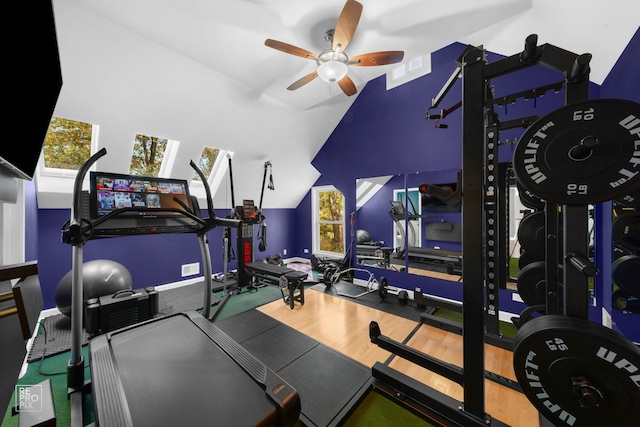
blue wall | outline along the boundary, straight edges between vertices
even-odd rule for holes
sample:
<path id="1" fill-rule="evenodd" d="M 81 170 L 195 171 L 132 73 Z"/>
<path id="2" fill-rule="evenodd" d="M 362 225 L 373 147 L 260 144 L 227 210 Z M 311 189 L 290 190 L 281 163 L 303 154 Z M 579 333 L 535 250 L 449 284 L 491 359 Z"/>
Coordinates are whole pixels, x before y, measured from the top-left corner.
<path id="1" fill-rule="evenodd" d="M 109 259 L 120 263 L 128 269 L 132 276 L 134 289 L 177 282 L 191 277 L 181 277 L 181 264 L 200 262 L 202 275 L 202 260 L 199 241 L 195 234 L 160 234 L 156 235 L 130 236 L 115 238 L 105 238 L 89 240 L 82 247 L 84 262 L 99 259 Z M 45 309 L 55 307 L 54 294 L 59 281 L 72 267 L 72 246 L 61 242 L 61 229 L 70 216 L 70 209 L 40 209 L 36 218 L 28 228 L 36 227 L 38 253 L 31 253 L 28 259 L 38 259 L 39 276 L 43 292 Z M 295 225 L 295 213 L 294 209 L 273 210 L 263 209 L 267 226 L 266 251 L 260 252 L 257 240 L 254 246 L 254 259 L 271 256 L 291 247 L 290 243 L 294 241 Z M 223 271 L 223 257 L 224 251 L 222 228 L 217 227 L 207 233 L 213 273 Z M 236 231 L 232 231 L 232 245 L 237 259 L 239 255 L 235 241 Z M 230 212 L 219 210 L 215 214 L 222 218 Z M 230 261 L 228 268 L 233 270 L 237 265 L 237 261 Z M 258 226 L 254 226 L 254 236 L 258 237 Z M 208 216 L 207 211 L 202 211 L 204 217 Z"/>

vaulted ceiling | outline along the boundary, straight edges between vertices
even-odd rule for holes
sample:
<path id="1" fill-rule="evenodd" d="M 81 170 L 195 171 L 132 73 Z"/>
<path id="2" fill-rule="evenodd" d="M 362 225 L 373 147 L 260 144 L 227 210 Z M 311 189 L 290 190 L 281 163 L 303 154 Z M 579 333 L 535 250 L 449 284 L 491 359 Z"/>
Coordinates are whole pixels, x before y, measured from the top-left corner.
<path id="1" fill-rule="evenodd" d="M 276 190 L 264 201 L 264 208 L 294 208 L 320 175 L 310 163 L 356 97 L 345 95 L 336 84 L 326 83 L 319 78 L 292 92 L 286 87 L 315 69 L 315 62 L 264 46 L 267 38 L 285 42 L 317 54 L 328 46 L 324 33 L 333 29 L 345 2 L 341 0 L 172 0 L 55 0 L 54 9 L 64 84 L 53 115 L 99 124 L 101 143 L 109 152 L 97 165 L 102 170 L 126 173 L 134 135 L 138 133 L 177 140 L 181 143 L 171 176 L 192 177 L 189 160 L 197 160 L 204 145 L 233 151 L 234 186 L 241 198 L 259 198 L 264 161 L 272 161 Z M 453 0 L 445 2 L 418 0 L 360 0 L 364 8 L 354 36 L 346 51 L 349 56 L 385 50 L 403 50 L 405 62 L 421 58 L 424 66 L 396 82 L 387 79 L 389 87 L 428 73 L 430 53 L 456 42 L 475 45 L 508 56 L 521 51 L 526 35 L 539 34 L 539 44 L 549 43 L 577 53 L 592 53 L 591 81 L 601 84 L 638 27 L 639 3 L 635 0 L 618 1 L 615 8 L 599 0 Z M 398 64 L 373 67 L 349 67 L 349 74 L 359 92 L 369 80 L 391 72 Z M 229 193 L 228 183 L 216 190 L 216 204 L 228 207 Z"/>

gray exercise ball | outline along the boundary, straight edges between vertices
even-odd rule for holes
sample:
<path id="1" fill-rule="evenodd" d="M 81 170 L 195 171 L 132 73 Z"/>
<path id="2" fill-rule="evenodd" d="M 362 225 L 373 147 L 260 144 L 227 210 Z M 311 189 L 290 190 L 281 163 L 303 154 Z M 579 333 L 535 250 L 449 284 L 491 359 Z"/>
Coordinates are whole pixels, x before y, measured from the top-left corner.
<path id="1" fill-rule="evenodd" d="M 112 294 L 121 290 L 132 289 L 132 276 L 126 267 L 112 260 L 93 260 L 83 264 L 83 271 L 82 275 L 83 287 L 83 300 L 85 301 L 89 299 Z M 70 270 L 58 283 L 54 297 L 56 305 L 60 312 L 69 317 L 71 316 L 71 306 L 72 280 L 73 270 Z"/>
<path id="2" fill-rule="evenodd" d="M 369 232 L 368 231 L 360 229 L 356 231 L 356 236 L 357 244 L 363 244 L 367 242 L 371 241 L 371 236 Z"/>

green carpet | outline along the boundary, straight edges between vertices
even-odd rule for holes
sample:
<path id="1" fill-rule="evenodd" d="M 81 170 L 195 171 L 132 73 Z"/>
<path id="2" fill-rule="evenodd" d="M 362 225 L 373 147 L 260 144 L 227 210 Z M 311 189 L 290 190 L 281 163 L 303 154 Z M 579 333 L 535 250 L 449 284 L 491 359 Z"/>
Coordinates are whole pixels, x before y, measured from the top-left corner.
<path id="1" fill-rule="evenodd" d="M 56 417 L 57 426 L 68 426 L 71 424 L 70 417 L 70 401 L 67 396 L 67 383 L 66 368 L 70 358 L 70 352 L 67 352 L 44 358 L 41 365 L 40 362 L 28 363 L 26 374 L 18 381 L 16 385 L 35 385 L 47 379 L 51 380 Z M 3 427 L 19 427 L 19 417 L 15 416 L 11 416 L 11 407 L 14 405 L 15 393 L 14 393 L 1 425 Z M 82 349 L 82 354 L 85 361 L 85 380 L 90 380 L 90 372 L 88 360 L 88 349 L 86 345 Z M 84 411 L 84 426 L 93 422 L 93 411 Z M 90 393 L 86 395 L 84 402 L 85 407 L 93 408 L 92 396 Z"/>
<path id="2" fill-rule="evenodd" d="M 360 427 L 383 426 L 424 427 L 438 427 L 440 424 L 432 424 L 421 418 L 410 411 L 403 408 L 396 403 L 382 395 L 373 391 L 369 391 L 351 414 L 340 424 L 343 427 Z"/>
<path id="3" fill-rule="evenodd" d="M 444 308 L 438 308 L 434 314 L 439 317 L 462 324 L 463 320 L 462 313 L 458 311 L 456 311 Z M 505 337 L 514 338 L 517 332 L 517 328 L 513 323 L 509 322 L 499 321 L 499 330 L 501 334 Z"/>

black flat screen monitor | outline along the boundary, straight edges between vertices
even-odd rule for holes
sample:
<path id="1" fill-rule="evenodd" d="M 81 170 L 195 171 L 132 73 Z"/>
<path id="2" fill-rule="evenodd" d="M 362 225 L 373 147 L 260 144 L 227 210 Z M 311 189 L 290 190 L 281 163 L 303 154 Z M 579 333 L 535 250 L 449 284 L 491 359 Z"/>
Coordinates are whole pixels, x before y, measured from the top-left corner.
<path id="1" fill-rule="evenodd" d="M 188 181 L 181 179 L 150 177 L 102 172 L 90 172 L 89 210 L 91 221 L 99 220 L 109 214 L 115 213 L 105 221 L 98 224 L 93 231 L 99 234 L 139 234 L 193 231 L 200 225 L 197 220 L 190 218 L 188 214 L 199 215 L 194 209 L 189 191 Z"/>

